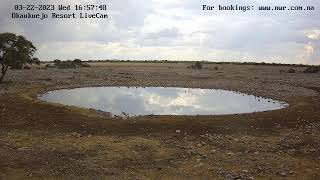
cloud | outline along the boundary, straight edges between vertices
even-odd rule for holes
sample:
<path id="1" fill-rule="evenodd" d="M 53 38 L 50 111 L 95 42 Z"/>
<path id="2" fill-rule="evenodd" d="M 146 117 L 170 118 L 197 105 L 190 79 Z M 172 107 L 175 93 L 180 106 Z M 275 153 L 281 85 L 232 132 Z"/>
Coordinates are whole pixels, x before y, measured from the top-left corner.
<path id="1" fill-rule="evenodd" d="M 316 30 L 312 30 L 305 32 L 305 34 L 309 39 L 316 40 L 320 40 L 320 29 L 314 29 Z"/>
<path id="2" fill-rule="evenodd" d="M 312 12 L 302 11 L 267 12 L 251 11 L 202 11 L 202 4 L 213 5 L 237 5 L 241 6 L 250 5 L 257 7 L 259 5 L 314 5 L 317 9 L 320 5 L 320 1 L 316 0 L 303 1 L 293 0 L 279 3 L 278 1 L 267 2 L 256 0 L 235 0 L 231 2 L 222 0 L 212 1 L 205 0 L 201 1 L 187 0 L 153 0 L 149 1 L 139 0 L 130 1 L 120 0 L 111 0 L 106 2 L 97 0 L 77 0 L 73 1 L 63 0 L 58 2 L 54 0 L 47 0 L 46 4 L 99 4 L 106 3 L 110 19 L 104 20 L 99 19 L 93 20 L 41 20 L 9 19 L 14 4 L 25 3 L 36 3 L 30 0 L 23 1 L 11 0 L 1 0 L 0 5 L 0 32 L 13 32 L 24 35 L 35 43 L 38 48 L 38 56 L 44 60 L 51 60 L 56 58 L 67 59 L 79 58 L 88 59 L 166 59 L 189 60 L 238 61 L 257 61 L 291 63 L 302 63 L 315 64 L 319 63 L 319 55 L 320 25 L 318 21 L 319 15 L 316 11 Z"/>

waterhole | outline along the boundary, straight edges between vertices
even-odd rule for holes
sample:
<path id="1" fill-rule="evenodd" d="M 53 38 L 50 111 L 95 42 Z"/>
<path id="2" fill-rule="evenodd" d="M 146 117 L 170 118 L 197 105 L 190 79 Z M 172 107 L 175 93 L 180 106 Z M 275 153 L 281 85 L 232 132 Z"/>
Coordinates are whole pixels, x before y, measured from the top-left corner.
<path id="1" fill-rule="evenodd" d="M 106 112 L 116 115 L 134 116 L 141 115 L 222 115 L 248 113 L 275 110 L 284 108 L 288 106 L 286 103 L 270 99 L 240 93 L 232 91 L 209 89 L 173 88 L 168 87 L 91 87 L 87 88 L 65 89 L 52 91 L 39 95 L 39 99 L 49 102 L 75 106 L 83 108 L 88 108 Z"/>

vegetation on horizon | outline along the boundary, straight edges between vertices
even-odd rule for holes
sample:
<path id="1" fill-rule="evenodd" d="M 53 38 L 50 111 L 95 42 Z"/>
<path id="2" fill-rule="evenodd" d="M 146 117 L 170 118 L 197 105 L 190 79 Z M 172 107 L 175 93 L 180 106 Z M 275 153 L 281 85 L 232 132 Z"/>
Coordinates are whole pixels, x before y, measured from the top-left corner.
<path id="1" fill-rule="evenodd" d="M 74 59 L 73 61 L 69 60 L 65 61 L 62 61 L 58 59 L 57 59 L 53 61 L 54 65 L 54 67 L 56 67 L 60 69 L 67 69 L 74 68 L 87 67 L 91 67 L 88 63 L 84 63 L 81 59 Z"/>
<path id="2" fill-rule="evenodd" d="M 159 63 L 193 63 L 200 62 L 203 64 L 223 64 L 242 65 L 254 65 L 273 66 L 285 66 L 304 67 L 315 66 L 317 65 L 298 64 L 277 63 L 256 62 L 229 62 L 223 61 L 219 62 L 211 61 L 194 61 L 176 60 L 128 60 L 110 59 L 104 59 L 106 60 L 100 59 L 102 60 L 87 60 L 82 62 L 95 63 L 103 62 L 116 63 Z"/>
<path id="3" fill-rule="evenodd" d="M 198 61 L 195 62 L 195 63 L 190 66 L 188 66 L 188 68 L 197 69 L 202 69 L 203 67 L 203 66 L 202 62 Z"/>
<path id="4" fill-rule="evenodd" d="M 302 72 L 307 73 L 316 73 L 320 72 L 320 66 L 309 66 Z"/>

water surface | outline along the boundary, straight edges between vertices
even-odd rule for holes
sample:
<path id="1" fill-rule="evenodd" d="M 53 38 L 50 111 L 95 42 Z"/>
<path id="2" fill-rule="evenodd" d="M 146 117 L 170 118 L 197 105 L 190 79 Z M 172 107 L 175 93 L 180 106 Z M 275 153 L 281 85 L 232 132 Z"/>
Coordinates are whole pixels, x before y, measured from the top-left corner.
<path id="1" fill-rule="evenodd" d="M 288 104 L 273 100 L 235 92 L 231 91 L 208 89 L 171 88 L 157 87 L 148 87 L 144 88 L 138 87 L 91 87 L 87 88 L 67 89 L 51 91 L 45 94 L 39 96 L 40 99 L 49 102 L 58 103 L 66 105 L 71 105 L 84 108 L 90 108 L 112 113 L 114 115 L 122 115 L 127 114 L 131 116 L 136 115 L 218 115 L 235 114 L 257 112 L 273 110 L 285 108 Z"/>

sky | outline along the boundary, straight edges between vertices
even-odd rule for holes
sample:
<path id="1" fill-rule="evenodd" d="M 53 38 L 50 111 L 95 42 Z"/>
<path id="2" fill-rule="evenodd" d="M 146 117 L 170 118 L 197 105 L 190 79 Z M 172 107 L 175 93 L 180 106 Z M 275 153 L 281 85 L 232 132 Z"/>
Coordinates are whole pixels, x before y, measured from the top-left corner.
<path id="1" fill-rule="evenodd" d="M 63 60 L 79 58 L 85 60 L 108 59 L 143 60 L 155 59 L 172 60 L 204 60 L 208 61 L 265 62 L 304 64 L 320 64 L 320 0 L 215 0 L 101 0 L 0 0 L 0 32 L 13 32 L 24 36 L 35 44 L 38 49 L 36 56 L 43 60 L 59 59 Z M 42 20 L 12 19 L 11 15 L 15 4 L 40 4 L 68 4 L 72 5 L 79 4 L 107 4 L 109 19 L 52 19 Z M 256 10 L 259 5 L 299 5 L 303 6 L 312 5 L 317 9 L 313 11 L 270 11 L 266 12 L 258 11 L 203 11 L 201 6 L 205 5 L 229 5 L 254 6 Z"/>

